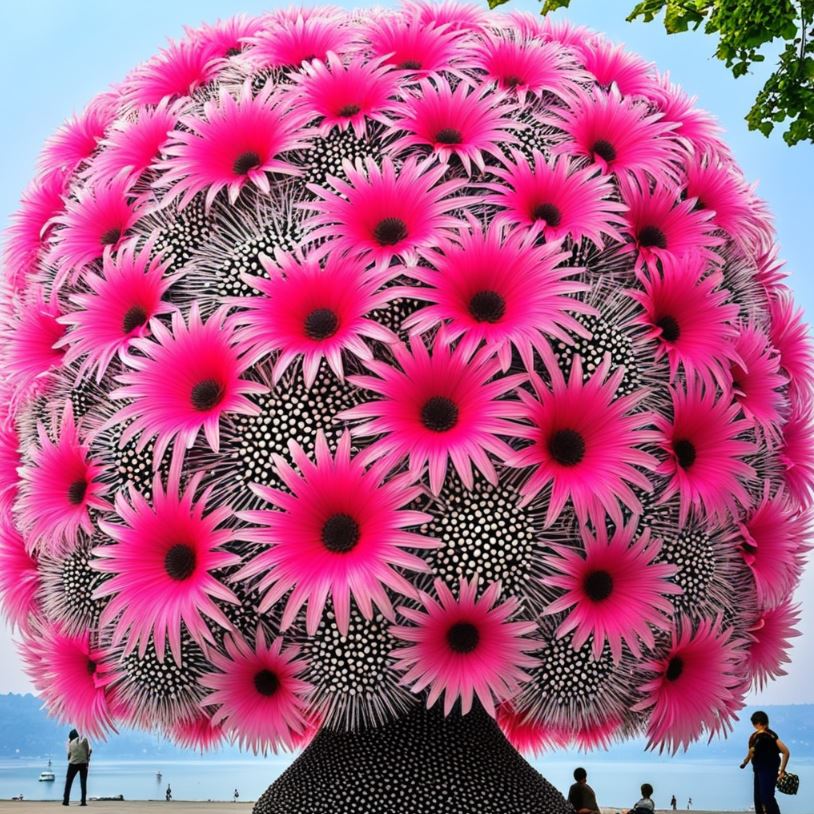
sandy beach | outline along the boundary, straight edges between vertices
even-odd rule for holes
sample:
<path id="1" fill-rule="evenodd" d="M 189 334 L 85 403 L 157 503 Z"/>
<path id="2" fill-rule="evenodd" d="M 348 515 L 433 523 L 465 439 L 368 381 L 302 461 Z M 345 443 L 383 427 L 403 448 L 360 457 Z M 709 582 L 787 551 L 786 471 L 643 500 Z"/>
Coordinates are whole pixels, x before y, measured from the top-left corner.
<path id="1" fill-rule="evenodd" d="M 114 801 L 108 802 L 92 801 L 86 806 L 96 814 L 118 814 L 122 812 L 134 814 L 141 812 L 155 812 L 162 811 L 168 814 L 233 814 L 250 812 L 254 802 L 180 801 Z M 18 801 L 0 800 L 0 814 L 55 814 L 63 809 L 58 801 Z M 602 807 L 602 814 L 624 814 L 628 809 Z M 693 809 L 692 814 L 745 814 L 742 812 L 714 812 Z M 656 814 L 674 814 L 666 809 L 657 811 Z M 71 808 L 79 805 L 72 801 Z"/>

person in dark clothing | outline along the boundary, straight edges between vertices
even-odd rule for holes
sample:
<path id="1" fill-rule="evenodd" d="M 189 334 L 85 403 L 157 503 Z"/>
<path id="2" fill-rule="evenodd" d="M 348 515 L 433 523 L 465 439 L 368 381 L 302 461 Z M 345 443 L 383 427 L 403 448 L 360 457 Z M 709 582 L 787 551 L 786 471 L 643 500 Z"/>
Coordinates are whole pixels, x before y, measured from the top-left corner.
<path id="1" fill-rule="evenodd" d="M 74 779 L 79 773 L 81 792 L 81 806 L 86 806 L 87 786 L 87 780 L 90 756 L 92 752 L 88 739 L 80 735 L 76 729 L 72 729 L 69 734 L 67 747 L 68 767 L 67 771 L 62 806 L 69 806 L 70 793 Z"/>
<path id="2" fill-rule="evenodd" d="M 577 814 L 599 814 L 600 810 L 597 803 L 595 794 L 593 790 L 587 783 L 587 773 L 585 769 L 580 767 L 574 770 L 573 774 L 575 782 L 569 789 L 568 800 L 574 808 Z"/>
<path id="3" fill-rule="evenodd" d="M 744 769 L 748 763 L 752 763 L 754 775 L 754 805 L 757 814 L 781 814 L 775 795 L 777 779 L 785 775 L 785 771 L 790 755 L 789 749 L 769 727 L 769 718 L 764 711 L 756 711 L 750 718 L 756 732 L 750 736 L 747 755 L 739 766 Z"/>

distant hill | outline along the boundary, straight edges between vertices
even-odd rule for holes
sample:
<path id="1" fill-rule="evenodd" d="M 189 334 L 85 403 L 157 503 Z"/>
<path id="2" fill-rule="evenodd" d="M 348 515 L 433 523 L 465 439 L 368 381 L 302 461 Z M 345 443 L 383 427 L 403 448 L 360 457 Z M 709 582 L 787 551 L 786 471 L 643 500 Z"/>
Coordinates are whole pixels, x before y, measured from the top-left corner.
<path id="1" fill-rule="evenodd" d="M 19 757 L 61 757 L 69 726 L 57 722 L 43 711 L 40 700 L 31 694 L 0 694 L 0 759 Z M 796 758 L 814 758 L 814 704 L 795 705 L 764 707 L 770 717 L 772 726 L 789 746 Z M 110 736 L 103 748 L 106 758 L 136 758 L 148 756 L 163 756 L 167 758 L 182 758 L 190 755 L 189 750 L 179 749 L 154 733 L 126 729 Z M 692 759 L 741 758 L 745 751 L 745 744 L 752 729 L 748 719 L 751 711 L 748 707 L 728 739 L 715 739 L 709 744 L 703 741 L 692 746 L 686 756 Z M 638 761 L 659 760 L 658 753 L 643 754 L 644 742 L 637 740 L 613 745 L 610 751 L 613 756 L 621 760 L 635 756 Z M 240 756 L 240 752 L 231 746 L 214 753 L 220 758 Z"/>

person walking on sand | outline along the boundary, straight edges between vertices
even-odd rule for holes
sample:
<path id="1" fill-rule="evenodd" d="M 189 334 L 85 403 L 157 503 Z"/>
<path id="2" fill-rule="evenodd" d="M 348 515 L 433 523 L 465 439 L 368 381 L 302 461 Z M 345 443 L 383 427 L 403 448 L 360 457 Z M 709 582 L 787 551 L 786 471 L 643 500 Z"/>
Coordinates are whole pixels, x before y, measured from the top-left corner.
<path id="1" fill-rule="evenodd" d="M 750 719 L 755 731 L 750 737 L 746 756 L 740 765 L 742 769 L 752 762 L 754 776 L 754 805 L 756 813 L 781 814 L 775 795 L 777 779 L 784 776 L 790 755 L 790 751 L 775 732 L 769 728 L 769 717 L 764 711 L 755 711 Z"/>
<path id="2" fill-rule="evenodd" d="M 575 782 L 569 789 L 568 797 L 568 801 L 574 808 L 577 814 L 600 814 L 600 810 L 597 803 L 595 794 L 593 790 L 587 783 L 587 771 L 583 768 L 579 767 L 574 770 L 573 775 Z"/>
<path id="3" fill-rule="evenodd" d="M 168 784 L 167 787 L 165 794 L 165 800 L 167 801 L 171 801 L 172 799 L 172 792 L 170 784 Z"/>
<path id="4" fill-rule="evenodd" d="M 76 729 L 72 729 L 68 735 L 67 752 L 68 765 L 67 769 L 62 806 L 68 806 L 74 778 L 79 773 L 81 793 L 81 806 L 86 806 L 88 769 L 89 769 L 89 762 L 92 751 L 87 737 L 81 736 Z"/>
<path id="5" fill-rule="evenodd" d="M 235 788 L 233 794 L 233 802 L 237 802 L 239 797 L 239 793 L 237 788 Z"/>
<path id="6" fill-rule="evenodd" d="M 671 808 L 674 812 L 675 811 L 677 810 L 677 799 L 675 795 L 676 794 L 673 794 L 671 800 Z"/>

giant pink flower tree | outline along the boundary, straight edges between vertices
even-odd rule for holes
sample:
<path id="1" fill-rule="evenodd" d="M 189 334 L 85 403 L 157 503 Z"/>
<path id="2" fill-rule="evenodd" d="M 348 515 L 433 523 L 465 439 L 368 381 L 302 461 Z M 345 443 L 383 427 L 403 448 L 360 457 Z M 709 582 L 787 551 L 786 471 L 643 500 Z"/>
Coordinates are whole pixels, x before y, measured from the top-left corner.
<path id="1" fill-rule="evenodd" d="M 50 711 L 96 737 L 121 724 L 155 728 L 182 744 L 208 748 L 228 739 L 260 751 L 311 746 L 257 806 L 259 812 L 384 811 L 395 787 L 403 810 L 486 811 L 566 811 L 564 801 L 517 756 L 497 728 L 522 749 L 604 744 L 638 734 L 669 752 L 729 729 L 750 688 L 782 674 L 799 615 L 790 600 L 807 552 L 814 474 L 811 346 L 786 284 L 769 213 L 733 160 L 713 120 L 654 68 L 589 31 L 520 14 L 489 16 L 456 2 L 412 1 L 399 10 L 347 14 L 330 7 L 282 11 L 195 29 L 92 101 L 49 140 L 9 230 L 3 255 L 0 399 L 0 591 L 37 689 Z"/>

